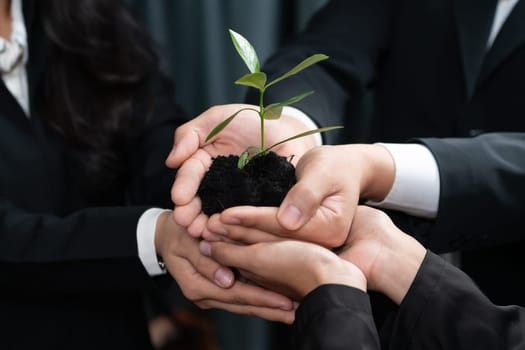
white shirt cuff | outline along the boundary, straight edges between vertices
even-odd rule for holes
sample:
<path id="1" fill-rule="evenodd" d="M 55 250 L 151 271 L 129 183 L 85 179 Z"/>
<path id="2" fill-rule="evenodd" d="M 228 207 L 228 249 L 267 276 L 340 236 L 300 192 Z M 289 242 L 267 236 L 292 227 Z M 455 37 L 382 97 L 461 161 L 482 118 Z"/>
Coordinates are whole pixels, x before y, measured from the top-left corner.
<path id="1" fill-rule="evenodd" d="M 440 191 L 440 182 L 438 166 L 436 161 L 429 149 L 422 145 L 418 144 L 398 144 L 380 143 L 390 152 L 395 164 L 395 177 L 393 185 L 390 191 L 383 201 L 379 202 L 368 201 L 367 204 L 381 208 L 390 209 L 401 211 L 411 215 L 427 218 L 435 218 L 437 214 L 438 210 Z"/>
<path id="2" fill-rule="evenodd" d="M 314 130 L 320 127 L 306 114 L 300 110 L 296 108 L 289 106 L 284 106 L 282 111 L 282 115 L 289 116 L 298 120 L 302 122 L 306 126 L 308 130 Z M 315 133 L 317 134 L 313 134 L 317 146 L 321 146 L 323 144 L 322 137 L 320 133 Z"/>
<path id="3" fill-rule="evenodd" d="M 160 214 L 168 210 L 155 208 L 151 208 L 144 212 L 139 219 L 136 232 L 137 236 L 138 255 L 143 265 L 150 276 L 154 276 L 164 274 L 167 272 L 161 268 L 157 257 L 155 243 L 155 233 L 157 220 Z"/>

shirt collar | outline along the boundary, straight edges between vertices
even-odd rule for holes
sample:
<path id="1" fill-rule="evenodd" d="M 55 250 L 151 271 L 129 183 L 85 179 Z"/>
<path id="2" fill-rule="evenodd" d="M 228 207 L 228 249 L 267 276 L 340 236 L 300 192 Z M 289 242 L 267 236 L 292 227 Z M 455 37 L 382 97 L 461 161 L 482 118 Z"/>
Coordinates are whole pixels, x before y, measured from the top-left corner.
<path id="1" fill-rule="evenodd" d="M 23 60 L 24 64 L 27 63 L 28 57 L 28 52 L 27 35 L 25 23 L 22 8 L 22 0 L 12 0 L 11 3 L 12 32 L 11 33 L 11 42 L 15 42 L 23 48 Z"/>

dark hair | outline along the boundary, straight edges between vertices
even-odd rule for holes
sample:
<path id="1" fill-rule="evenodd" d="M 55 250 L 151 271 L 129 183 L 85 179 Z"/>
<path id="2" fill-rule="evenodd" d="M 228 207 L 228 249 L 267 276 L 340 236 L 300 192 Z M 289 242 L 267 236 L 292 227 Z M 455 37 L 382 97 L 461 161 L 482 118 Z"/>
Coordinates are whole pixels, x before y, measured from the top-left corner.
<path id="1" fill-rule="evenodd" d="M 132 126 L 139 121 L 133 119 L 135 102 L 139 97 L 143 102 L 152 96 L 149 86 L 152 71 L 157 64 L 157 60 L 147 35 L 134 20 L 128 10 L 117 0 L 39 0 L 41 19 L 45 35 L 51 43 L 48 52 L 41 94 L 43 114 L 51 126 L 57 130 L 71 147 L 84 175 L 85 192 L 98 194 L 110 191 L 123 179 L 126 171 L 124 150 Z"/>

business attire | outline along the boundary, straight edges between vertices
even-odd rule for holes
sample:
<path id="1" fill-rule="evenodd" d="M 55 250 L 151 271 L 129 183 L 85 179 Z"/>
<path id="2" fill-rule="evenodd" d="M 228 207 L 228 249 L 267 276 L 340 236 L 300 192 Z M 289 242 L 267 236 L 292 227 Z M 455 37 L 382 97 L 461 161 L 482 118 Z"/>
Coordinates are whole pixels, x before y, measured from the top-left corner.
<path id="1" fill-rule="evenodd" d="M 137 243 L 137 223 L 142 214 L 150 207 L 171 207 L 169 192 L 174 174 L 164 166 L 164 160 L 172 145 L 173 130 L 185 121 L 172 99 L 171 85 L 157 72 L 152 81 L 155 97 L 150 119 L 135 130 L 125 150 L 127 171 L 125 180 L 107 196 L 101 193 L 84 194 L 80 167 L 75 156 L 75 146 L 68 144 L 60 134 L 47 123 L 42 111 L 35 102 L 42 94 L 42 76 L 45 71 L 49 39 L 45 36 L 38 1 L 24 1 L 23 10 L 30 53 L 27 68 L 29 99 L 28 115 L 4 82 L 0 83 L 0 267 L 0 349 L 151 349 L 144 310 L 144 294 L 159 283 L 150 276 L 139 258 Z M 145 118 L 149 106 L 138 97 L 135 101 L 136 121 Z"/>
<path id="2" fill-rule="evenodd" d="M 265 94 L 265 102 L 271 103 L 304 91 L 315 90 L 314 94 L 294 105 L 322 126 L 345 125 L 344 129 L 323 134 L 326 143 L 379 142 L 404 142 L 418 138 L 471 137 L 490 132 L 525 132 L 525 119 L 522 115 L 525 110 L 525 64 L 525 2 L 517 0 L 495 36 L 492 25 L 500 8 L 497 0 L 421 0 L 373 1 L 332 0 L 314 16 L 305 31 L 281 49 L 262 68 L 271 78 L 283 73 L 302 59 L 314 53 L 326 53 L 330 59 L 272 87 Z M 395 214 L 396 224 L 417 237 L 430 248 L 439 253 L 462 249 L 462 267 L 495 302 L 503 304 L 515 303 L 525 306 L 525 289 L 516 266 L 522 267 L 521 257 L 525 244 L 517 234 L 509 236 L 499 234 L 512 231 L 525 207 L 521 190 L 513 194 L 515 209 L 504 213 L 500 207 L 488 203 L 495 196 L 484 197 L 484 192 L 473 193 L 464 203 L 440 200 L 437 222 Z M 448 229 L 456 224 L 463 230 L 453 242 L 439 241 L 439 236 L 449 234 Z M 444 153 L 438 161 L 440 167 L 448 167 L 448 158 Z M 441 178 L 443 188 L 453 189 L 447 178 Z M 458 218 L 463 210 L 469 210 L 468 219 Z M 446 217 L 455 209 L 462 209 L 455 215 Z M 490 176 L 499 176 L 495 170 Z M 500 213 L 494 217 L 493 209 Z M 247 101 L 254 101 L 250 94 Z"/>
<path id="3" fill-rule="evenodd" d="M 468 276 L 433 253 L 428 251 L 412 285 L 402 302 L 396 315 L 393 334 L 388 349 L 412 349 L 416 350 L 443 349 L 485 349 L 489 350 L 498 349 L 505 350 L 525 348 L 525 308 L 517 306 L 498 306 L 492 303 L 479 289 Z M 378 337 L 371 313 L 369 300 L 367 294 L 357 289 L 341 285 L 323 285 L 306 296 L 297 311 L 293 329 L 297 349 L 380 349 Z"/>
<path id="4" fill-rule="evenodd" d="M 441 182 L 439 210 L 435 219 L 430 221 L 413 219 L 406 220 L 405 232 L 411 232 L 416 238 L 427 246 L 440 252 L 463 250 L 461 268 L 471 276 L 492 301 L 498 304 L 514 304 L 525 305 L 525 282 L 521 276 L 524 270 L 522 255 L 525 248 L 525 237 L 521 229 L 525 209 L 525 156 L 525 137 L 523 133 L 486 133 L 474 138 L 426 139 L 420 140 L 432 153 L 438 164 Z"/>

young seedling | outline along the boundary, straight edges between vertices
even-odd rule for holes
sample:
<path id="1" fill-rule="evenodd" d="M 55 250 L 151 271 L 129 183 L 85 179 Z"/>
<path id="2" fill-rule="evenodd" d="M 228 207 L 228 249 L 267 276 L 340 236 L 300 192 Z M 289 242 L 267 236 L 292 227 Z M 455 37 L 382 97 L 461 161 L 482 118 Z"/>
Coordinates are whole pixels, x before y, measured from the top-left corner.
<path id="1" fill-rule="evenodd" d="M 268 88 L 286 79 L 319 62 L 328 59 L 328 56 L 321 54 L 315 54 L 307 58 L 287 72 L 274 80 L 267 82 L 267 75 L 260 71 L 260 65 L 258 57 L 255 50 L 248 40 L 238 33 L 230 29 L 229 32 L 234 46 L 251 73 L 245 75 L 238 79 L 235 83 L 257 89 L 259 92 L 259 109 L 251 108 L 242 108 L 237 111 L 220 123 L 207 135 L 206 142 L 223 130 L 240 112 L 248 110 L 256 112 L 260 120 L 260 146 L 250 146 L 240 155 L 237 165 L 239 169 L 243 169 L 248 162 L 255 157 L 266 155 L 270 150 L 279 145 L 298 138 L 335 129 L 342 128 L 342 126 L 335 126 L 315 129 L 292 136 L 267 147 L 264 142 L 265 134 L 265 120 L 279 119 L 282 113 L 283 107 L 296 103 L 315 92 L 310 91 L 299 94 L 284 101 L 270 104 L 266 106 L 264 104 L 264 94 Z"/>

